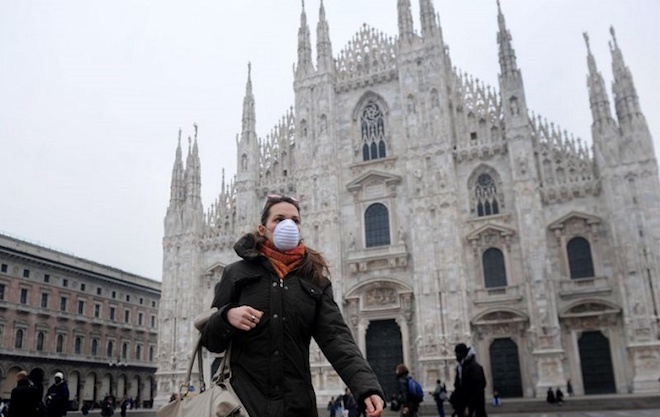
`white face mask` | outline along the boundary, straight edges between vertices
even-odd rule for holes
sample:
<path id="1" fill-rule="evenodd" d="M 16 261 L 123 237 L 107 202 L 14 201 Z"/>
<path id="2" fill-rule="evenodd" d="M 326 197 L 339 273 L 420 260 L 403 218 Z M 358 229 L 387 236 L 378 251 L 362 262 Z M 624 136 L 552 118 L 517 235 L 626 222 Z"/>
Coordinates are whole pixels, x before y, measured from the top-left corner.
<path id="1" fill-rule="evenodd" d="M 292 219 L 286 219 L 278 223 L 273 232 L 273 243 L 278 250 L 285 251 L 296 248 L 298 246 L 300 239 L 299 231 L 297 226 Z"/>

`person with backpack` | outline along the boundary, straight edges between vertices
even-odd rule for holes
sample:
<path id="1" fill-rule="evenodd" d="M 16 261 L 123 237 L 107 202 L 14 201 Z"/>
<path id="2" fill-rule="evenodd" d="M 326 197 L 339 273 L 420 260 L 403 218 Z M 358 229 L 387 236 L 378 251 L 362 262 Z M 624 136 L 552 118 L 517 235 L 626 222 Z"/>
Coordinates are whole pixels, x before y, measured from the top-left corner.
<path id="1" fill-rule="evenodd" d="M 455 348 L 456 359 L 459 363 L 456 371 L 455 390 L 450 401 L 459 417 L 486 417 L 485 404 L 485 396 L 486 380 L 483 368 L 476 360 L 476 355 L 474 349 L 462 343 L 458 343 Z"/>
<path id="2" fill-rule="evenodd" d="M 420 403 L 423 401 L 423 391 L 420 384 L 410 375 L 407 366 L 403 364 L 399 364 L 396 368 L 397 385 L 398 385 L 401 403 L 401 417 L 417 417 Z"/>
<path id="3" fill-rule="evenodd" d="M 439 417 L 445 417 L 444 406 L 444 401 L 448 399 L 447 395 L 446 386 L 440 380 L 436 380 L 436 387 L 432 394 L 433 397 L 436 403 L 437 408 Z"/>

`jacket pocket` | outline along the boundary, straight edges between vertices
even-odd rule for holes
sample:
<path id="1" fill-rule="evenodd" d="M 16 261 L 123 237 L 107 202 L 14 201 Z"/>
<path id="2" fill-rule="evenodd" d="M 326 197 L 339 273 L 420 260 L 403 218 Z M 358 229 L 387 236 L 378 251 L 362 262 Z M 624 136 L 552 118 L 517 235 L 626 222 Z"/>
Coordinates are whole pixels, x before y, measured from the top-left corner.
<path id="1" fill-rule="evenodd" d="M 310 282 L 303 279 L 299 279 L 299 291 L 295 291 L 293 294 L 292 300 L 294 304 L 293 307 L 299 314 L 300 320 L 306 324 L 304 325 L 311 325 L 315 320 L 317 312 L 317 307 L 322 294 L 320 289 Z"/>

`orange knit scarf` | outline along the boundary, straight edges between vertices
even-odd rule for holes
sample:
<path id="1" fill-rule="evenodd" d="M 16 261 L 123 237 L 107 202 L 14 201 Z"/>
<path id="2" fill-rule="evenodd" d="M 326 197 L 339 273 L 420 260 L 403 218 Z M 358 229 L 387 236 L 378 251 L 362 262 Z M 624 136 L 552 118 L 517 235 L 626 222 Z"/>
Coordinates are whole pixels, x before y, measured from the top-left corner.
<path id="1" fill-rule="evenodd" d="M 305 247 L 303 243 L 301 243 L 295 248 L 285 252 L 282 252 L 275 248 L 273 244 L 267 240 L 262 244 L 260 245 L 259 249 L 262 254 L 268 258 L 279 278 L 282 279 L 301 264 L 305 255 Z"/>

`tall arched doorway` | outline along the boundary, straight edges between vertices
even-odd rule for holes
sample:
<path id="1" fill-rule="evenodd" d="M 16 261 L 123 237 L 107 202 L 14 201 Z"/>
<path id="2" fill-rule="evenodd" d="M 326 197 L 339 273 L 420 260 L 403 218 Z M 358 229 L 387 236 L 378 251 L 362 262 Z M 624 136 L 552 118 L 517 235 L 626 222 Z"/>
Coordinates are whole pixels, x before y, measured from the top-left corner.
<path id="1" fill-rule="evenodd" d="M 366 337 L 366 356 L 367 360 L 375 372 L 384 391 L 385 397 L 388 401 L 391 395 L 398 392 L 395 373 L 396 365 L 403 363 L 403 356 L 401 332 L 399 327 L 394 319 L 371 321 L 367 330 Z"/>
<path id="2" fill-rule="evenodd" d="M 578 341 L 581 368 L 584 390 L 585 394 L 595 394 L 616 393 L 615 383 L 611 355 L 609 340 L 599 331 L 586 331 L 580 337 Z"/>
<path id="3" fill-rule="evenodd" d="M 489 349 L 491 366 L 491 371 L 493 380 L 492 389 L 497 391 L 501 397 L 523 397 L 522 383 L 518 350 L 516 343 L 510 338 L 498 338 L 492 342 Z"/>
<path id="4" fill-rule="evenodd" d="M 90 371 L 85 377 L 83 389 L 83 402 L 91 406 L 99 402 L 102 398 L 98 398 L 97 387 L 96 389 L 97 378 L 96 374 Z"/>

